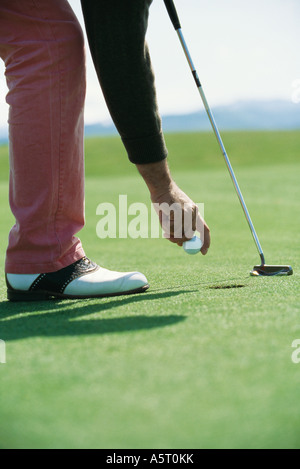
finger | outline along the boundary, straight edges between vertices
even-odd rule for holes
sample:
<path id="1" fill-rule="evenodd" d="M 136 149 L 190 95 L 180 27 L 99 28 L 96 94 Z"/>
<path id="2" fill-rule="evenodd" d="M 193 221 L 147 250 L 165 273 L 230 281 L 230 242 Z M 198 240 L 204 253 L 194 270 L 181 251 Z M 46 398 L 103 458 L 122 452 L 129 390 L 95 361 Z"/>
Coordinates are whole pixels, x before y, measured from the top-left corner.
<path id="1" fill-rule="evenodd" d="M 174 244 L 179 244 L 177 245 L 181 246 L 183 245 L 183 241 L 181 239 L 175 238 L 171 235 L 167 233 L 165 233 L 164 232 L 163 237 L 169 241 Z"/>
<path id="2" fill-rule="evenodd" d="M 192 229 L 194 233 L 197 229 L 197 219 L 199 214 L 199 210 L 197 205 L 196 204 L 193 208 L 193 212 Z"/>
<path id="3" fill-rule="evenodd" d="M 202 247 L 201 252 L 204 255 L 206 255 L 210 246 L 211 242 L 211 240 L 210 231 L 208 227 L 205 222 L 204 229 L 204 243 Z"/>
<path id="4" fill-rule="evenodd" d="M 200 237 L 203 243 L 201 250 L 202 255 L 206 255 L 210 246 L 211 242 L 210 231 L 208 226 L 204 220 L 201 216 L 199 212 L 198 213 L 196 223 L 197 230 L 200 234 Z"/>
<path id="5" fill-rule="evenodd" d="M 166 239 L 171 242 L 171 243 L 176 244 L 181 247 L 182 247 L 184 242 L 189 240 L 186 238 L 176 238 L 170 234 L 164 233 L 163 235 L 165 239 Z"/>

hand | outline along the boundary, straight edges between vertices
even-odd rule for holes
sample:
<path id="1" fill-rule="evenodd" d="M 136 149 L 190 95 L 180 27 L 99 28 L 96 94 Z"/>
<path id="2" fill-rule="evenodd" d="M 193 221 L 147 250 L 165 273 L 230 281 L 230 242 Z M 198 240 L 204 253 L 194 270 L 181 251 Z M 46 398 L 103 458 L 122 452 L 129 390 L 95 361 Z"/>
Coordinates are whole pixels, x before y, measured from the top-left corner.
<path id="1" fill-rule="evenodd" d="M 201 253 L 206 255 L 210 246 L 210 230 L 200 214 L 197 206 L 175 183 L 172 179 L 166 160 L 161 162 L 145 165 L 137 165 L 138 169 L 142 175 L 150 191 L 151 200 L 157 213 L 158 213 L 161 225 L 164 231 L 164 235 L 168 240 L 181 246 L 186 241 L 190 239 L 194 236 L 195 231 L 198 231 L 203 242 Z"/>
<path id="2" fill-rule="evenodd" d="M 184 242 L 190 239 L 194 236 L 195 231 L 198 231 L 203 242 L 201 253 L 206 256 L 210 245 L 210 231 L 207 225 L 201 216 L 197 205 L 173 182 L 167 191 L 157 194 L 151 194 L 151 199 L 155 209 L 158 214 L 162 228 L 164 231 L 164 237 L 173 243 L 175 243 L 179 246 L 182 246 Z"/>

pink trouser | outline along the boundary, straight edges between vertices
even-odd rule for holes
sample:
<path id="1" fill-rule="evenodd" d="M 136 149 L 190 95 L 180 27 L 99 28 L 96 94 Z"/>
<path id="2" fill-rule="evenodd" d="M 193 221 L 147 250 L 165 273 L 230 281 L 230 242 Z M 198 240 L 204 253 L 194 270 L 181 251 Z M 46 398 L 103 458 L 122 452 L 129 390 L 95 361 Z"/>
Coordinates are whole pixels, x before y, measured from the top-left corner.
<path id="1" fill-rule="evenodd" d="M 46 273 L 62 269 L 85 256 L 80 240 L 74 236 L 84 226 L 84 193 L 83 118 L 85 91 L 85 57 L 82 30 L 67 0 L 0 0 L 0 56 L 5 62 L 8 89 L 7 100 L 9 107 L 10 181 L 10 206 L 17 222 L 10 232 L 6 261 L 6 272 L 20 274 Z"/>

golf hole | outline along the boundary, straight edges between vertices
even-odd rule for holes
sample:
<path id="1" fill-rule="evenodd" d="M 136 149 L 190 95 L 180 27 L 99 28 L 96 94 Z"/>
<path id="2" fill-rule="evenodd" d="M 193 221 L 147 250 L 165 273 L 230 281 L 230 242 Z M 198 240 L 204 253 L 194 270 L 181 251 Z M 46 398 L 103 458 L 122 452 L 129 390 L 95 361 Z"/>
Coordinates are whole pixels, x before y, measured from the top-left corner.
<path id="1" fill-rule="evenodd" d="M 217 289 L 215 290 L 224 289 L 232 289 L 243 288 L 247 286 L 245 285 L 239 284 L 236 284 L 232 285 L 222 285 L 210 286 L 209 289 Z"/>

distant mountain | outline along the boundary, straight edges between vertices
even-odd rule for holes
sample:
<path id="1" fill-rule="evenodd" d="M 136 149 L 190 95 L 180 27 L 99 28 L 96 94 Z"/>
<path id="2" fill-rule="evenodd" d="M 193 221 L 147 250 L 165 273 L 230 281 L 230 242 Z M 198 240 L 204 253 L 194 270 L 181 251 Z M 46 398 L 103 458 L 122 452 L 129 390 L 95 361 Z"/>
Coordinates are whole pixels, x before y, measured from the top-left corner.
<path id="1" fill-rule="evenodd" d="M 252 102 L 240 102 L 226 106 L 220 106 L 212 109 L 217 125 L 220 130 L 289 130 L 300 129 L 300 104 L 295 104 L 291 102 L 281 101 L 262 102 L 262 101 Z M 211 128 L 205 109 L 197 112 L 184 115 L 163 116 L 163 127 L 165 132 L 194 131 L 205 131 Z"/>
<path id="2" fill-rule="evenodd" d="M 115 135 L 118 133 L 113 123 L 105 124 L 105 125 L 101 123 L 97 123 L 95 124 L 89 124 L 85 126 L 85 136 L 87 137 L 100 136 L 106 136 Z"/>
<path id="3" fill-rule="evenodd" d="M 6 144 L 8 140 L 8 128 L 6 127 L 2 127 L 4 128 L 0 128 L 0 145 Z"/>
<path id="4" fill-rule="evenodd" d="M 300 129 L 300 104 L 295 104 L 290 101 L 243 101 L 225 106 L 218 106 L 212 109 L 217 125 L 220 130 L 290 130 Z M 164 132 L 175 132 L 206 131 L 211 129 L 210 124 L 206 113 L 203 109 L 193 113 L 176 115 L 165 115 L 162 118 Z M 105 124 L 99 123 L 85 126 L 85 137 L 117 135 L 117 131 L 113 123 Z M 7 143 L 7 129 L 0 129 L 0 144 Z"/>
<path id="5" fill-rule="evenodd" d="M 220 130 L 288 130 L 300 129 L 300 104 L 296 104 L 286 101 L 248 101 L 244 102 L 239 102 L 225 106 L 219 106 L 212 109 L 217 125 Z M 205 110 L 201 110 L 193 113 L 176 115 L 166 115 L 162 116 L 163 128 L 165 132 L 178 132 L 201 131 L 206 131 L 212 129 Z M 113 124 L 109 126 L 105 126 L 100 124 L 86 126 L 86 136 L 108 135 L 112 135 L 117 133 Z"/>

